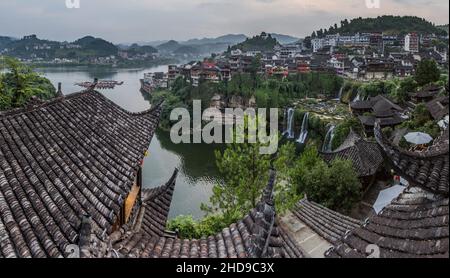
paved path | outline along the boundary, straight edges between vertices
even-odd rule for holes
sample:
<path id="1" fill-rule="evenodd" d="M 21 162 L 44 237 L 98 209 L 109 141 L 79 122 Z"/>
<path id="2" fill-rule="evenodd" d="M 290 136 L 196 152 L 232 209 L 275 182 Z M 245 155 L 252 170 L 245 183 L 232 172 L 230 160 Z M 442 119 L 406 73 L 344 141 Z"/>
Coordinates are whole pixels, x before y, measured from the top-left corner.
<path id="1" fill-rule="evenodd" d="M 286 232 L 290 234 L 296 243 L 300 248 L 306 256 L 313 258 L 324 258 L 324 254 L 332 245 L 327 241 L 321 237 L 290 212 L 289 211 L 286 215 L 280 218 L 280 225 Z"/>

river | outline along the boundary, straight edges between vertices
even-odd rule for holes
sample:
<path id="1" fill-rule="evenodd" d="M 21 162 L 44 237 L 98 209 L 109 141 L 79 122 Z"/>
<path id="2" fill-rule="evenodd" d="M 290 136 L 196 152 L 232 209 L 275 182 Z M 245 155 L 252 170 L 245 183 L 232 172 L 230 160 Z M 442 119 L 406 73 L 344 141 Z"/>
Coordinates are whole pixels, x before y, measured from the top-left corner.
<path id="1" fill-rule="evenodd" d="M 220 146 L 201 144 L 172 144 L 168 131 L 157 130 L 149 149 L 149 156 L 144 160 L 143 177 L 144 187 L 151 188 L 164 184 L 171 176 L 175 168 L 180 169 L 169 217 L 173 218 L 179 215 L 191 215 L 198 219 L 205 215 L 200 209 L 201 203 L 209 203 L 213 185 L 221 181 L 215 162 L 214 153 Z M 154 68 L 140 69 L 88 68 L 86 67 L 37 69 L 57 87 L 58 82 L 62 82 L 62 90 L 64 94 L 80 91 L 80 87 L 73 85 L 77 82 L 91 81 L 95 78 L 120 81 L 124 81 L 123 86 L 118 86 L 113 90 L 100 90 L 103 94 L 125 109 L 135 113 L 150 108 L 150 104 L 145 95 L 140 92 L 140 80 L 145 72 L 167 71 L 167 66 L 159 66 Z"/>

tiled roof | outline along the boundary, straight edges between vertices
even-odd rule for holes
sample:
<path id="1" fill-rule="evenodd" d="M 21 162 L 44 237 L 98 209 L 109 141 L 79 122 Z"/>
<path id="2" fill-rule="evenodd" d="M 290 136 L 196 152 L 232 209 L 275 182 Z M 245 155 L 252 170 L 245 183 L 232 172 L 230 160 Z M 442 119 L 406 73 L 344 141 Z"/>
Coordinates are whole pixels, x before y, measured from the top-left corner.
<path id="1" fill-rule="evenodd" d="M 330 257 L 368 257 L 374 249 L 374 255 L 384 258 L 395 257 L 449 257 L 449 207 L 448 184 L 448 140 L 446 145 L 434 148 L 430 151 L 423 153 L 413 153 L 400 150 L 390 145 L 382 135 L 378 124 L 375 129 L 375 135 L 379 143 L 398 170 L 412 185 L 408 189 L 376 216 L 369 218 L 362 227 L 356 229 L 345 235 L 339 243 L 325 254 Z"/>
<path id="2" fill-rule="evenodd" d="M 379 146 L 377 143 L 364 140 L 352 132 L 348 136 L 353 139 L 353 143 L 348 140 L 344 142 L 346 145 L 333 152 L 325 153 L 321 153 L 321 156 L 329 163 L 336 159 L 340 159 L 349 160 L 353 162 L 353 166 L 359 177 L 365 177 L 374 175 L 379 169 L 382 165 L 384 160 Z"/>
<path id="3" fill-rule="evenodd" d="M 157 188 L 151 189 L 144 189 L 142 195 L 143 201 L 142 199 L 143 204 L 142 208 L 144 211 L 142 218 L 142 220 L 138 220 L 142 231 L 149 235 L 154 236 L 163 236 L 166 230 L 166 226 L 171 204 L 174 191 L 175 187 L 176 179 L 178 174 L 178 170 L 175 170 L 174 174 L 168 182 L 163 186 Z"/>
<path id="4" fill-rule="evenodd" d="M 292 211 L 295 216 L 301 221 L 307 225 L 327 241 L 331 243 L 337 242 L 339 240 L 350 230 L 352 230 L 358 227 L 362 224 L 360 221 L 331 210 L 311 201 L 304 199 L 296 205 L 296 206 Z"/>
<path id="5" fill-rule="evenodd" d="M 411 152 L 397 148 L 391 144 L 383 135 L 378 124 L 375 129 L 375 137 L 382 148 L 391 161 L 396 170 L 398 171 L 413 184 L 424 188 L 432 192 L 448 195 L 449 191 L 449 155 L 449 147 L 448 143 L 435 146 L 426 152 Z"/>
<path id="6" fill-rule="evenodd" d="M 428 197 L 426 192 L 415 188 L 410 188 L 396 200 L 384 209 L 380 214 L 369 219 L 363 226 L 352 231 L 343 237 L 342 241 L 326 253 L 327 257 L 364 258 L 370 256 L 372 251 L 379 249 L 379 254 L 374 253 L 372 255 L 384 258 L 423 257 L 449 257 L 449 201 L 448 197 Z"/>
<path id="7" fill-rule="evenodd" d="M 236 258 L 287 257 L 301 257 L 302 253 L 297 248 L 293 240 L 277 226 L 273 197 L 273 187 L 275 177 L 273 173 L 262 200 L 257 207 L 241 220 L 214 236 L 206 238 L 189 240 L 179 238 L 174 234 L 166 233 L 160 237 L 146 232 L 145 226 L 150 222 L 143 222 L 140 228 L 123 229 L 120 238 L 113 234 L 114 239 L 103 245 L 111 247 L 104 254 L 112 255 L 116 253 L 121 257 L 148 258 Z M 146 199 L 147 204 L 153 200 Z"/>
<path id="8" fill-rule="evenodd" d="M 371 109 L 376 113 L 380 113 L 387 110 L 399 111 L 403 111 L 401 107 L 394 103 L 386 97 L 382 95 L 378 95 L 375 97 L 370 98 L 370 100 L 360 101 L 356 101 L 351 103 L 351 108 L 354 109 L 362 109 L 364 110 Z"/>
<path id="9" fill-rule="evenodd" d="M 66 249 L 70 244 L 77 244 L 83 215 L 91 215 L 91 225 L 97 230 L 110 233 L 123 204 L 135 180 L 139 167 L 157 126 L 161 109 L 160 105 L 141 113 L 129 113 L 118 106 L 96 91 L 85 91 L 46 102 L 33 102 L 25 108 L 5 112 L 0 115 L 0 257 L 55 257 L 67 255 Z"/>
<path id="10" fill-rule="evenodd" d="M 435 120 L 440 120 L 444 117 L 449 114 L 449 97 L 447 96 L 442 96 L 444 97 L 439 97 L 427 103 L 426 106 L 428 110 L 432 116 Z"/>
<path id="11" fill-rule="evenodd" d="M 376 122 L 379 121 L 381 126 L 383 127 L 397 125 L 402 123 L 406 120 L 395 114 L 392 117 L 378 118 L 374 116 L 358 116 L 358 117 L 362 124 L 368 127 L 374 127 Z"/>

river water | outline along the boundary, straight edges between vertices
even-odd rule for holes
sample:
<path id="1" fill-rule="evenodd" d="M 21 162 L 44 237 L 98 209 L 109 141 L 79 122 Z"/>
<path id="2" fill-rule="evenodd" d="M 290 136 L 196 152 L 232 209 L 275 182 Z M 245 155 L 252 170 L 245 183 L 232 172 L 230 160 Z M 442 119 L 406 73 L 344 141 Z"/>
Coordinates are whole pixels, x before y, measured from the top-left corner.
<path id="1" fill-rule="evenodd" d="M 200 209 L 201 203 L 209 203 L 213 185 L 221 181 L 215 162 L 214 150 L 220 149 L 220 146 L 201 144 L 173 144 L 167 131 L 158 130 L 153 138 L 149 150 L 149 156 L 144 160 L 143 177 L 144 187 L 151 188 L 164 184 L 171 176 L 175 168 L 179 168 L 180 172 L 177 182 L 170 213 L 170 219 L 179 215 L 191 215 L 198 219 L 205 215 Z M 76 82 L 92 81 L 96 78 L 107 80 L 125 81 L 122 86 L 118 86 L 113 90 L 100 90 L 103 94 L 125 109 L 134 112 L 142 111 L 150 108 L 148 97 L 140 92 L 140 80 L 145 72 L 167 71 L 167 65 L 144 69 L 135 69 L 89 68 L 81 67 L 77 68 L 53 68 L 37 69 L 57 87 L 57 83 L 61 81 L 63 93 L 68 94 L 79 91 L 81 87 L 75 86 Z"/>

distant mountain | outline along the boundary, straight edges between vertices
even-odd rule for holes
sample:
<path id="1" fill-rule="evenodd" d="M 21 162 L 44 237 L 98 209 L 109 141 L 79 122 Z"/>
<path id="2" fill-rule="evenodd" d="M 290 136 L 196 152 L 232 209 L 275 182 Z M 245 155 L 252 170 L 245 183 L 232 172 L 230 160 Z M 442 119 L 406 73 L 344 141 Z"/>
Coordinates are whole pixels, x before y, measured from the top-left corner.
<path id="1" fill-rule="evenodd" d="M 71 43 L 52 41 L 38 38 L 36 35 L 30 35 L 17 40 L 5 39 L 4 37 L 0 39 L 3 43 L 3 49 L 7 47 L 8 51 L 4 54 L 14 57 L 26 59 L 35 58 L 49 59 L 58 58 L 62 58 L 83 59 L 89 57 L 103 57 L 117 54 L 118 48 L 112 43 L 99 38 L 95 38 L 91 36 L 86 36 Z"/>
<path id="2" fill-rule="evenodd" d="M 247 39 L 247 36 L 246 36 L 242 34 L 230 34 L 222 36 L 215 38 L 214 38 L 192 39 L 182 43 L 182 44 L 191 45 L 195 45 L 214 44 L 227 44 L 232 45 L 243 42 Z"/>
<path id="3" fill-rule="evenodd" d="M 168 42 L 170 40 L 158 40 L 154 41 L 146 42 L 142 41 L 136 42 L 137 44 L 142 45 L 149 45 L 155 47 L 156 47 L 160 45 Z"/>
<path id="4" fill-rule="evenodd" d="M 87 51 L 91 51 L 96 53 L 95 56 L 103 56 L 116 55 L 118 51 L 118 47 L 113 44 L 112 43 L 107 41 L 100 38 L 95 38 L 91 36 L 87 36 L 82 38 L 75 41 L 74 44 L 79 45 L 85 50 Z"/>
<path id="5" fill-rule="evenodd" d="M 158 51 L 157 49 L 149 45 L 141 46 L 137 44 L 133 44 L 127 48 L 128 52 L 134 54 L 150 54 L 157 53 Z"/>
<path id="6" fill-rule="evenodd" d="M 144 43 L 138 43 L 141 45 L 151 45 L 161 52 L 177 54 L 182 55 L 186 54 L 193 55 L 202 55 L 207 56 L 213 53 L 221 53 L 227 50 L 229 45 L 230 46 L 236 45 L 244 42 L 249 38 L 243 34 L 229 34 L 213 38 L 192 39 L 185 41 L 176 41 L 172 40 L 168 41 L 156 41 Z M 288 44 L 298 42 L 299 38 L 291 36 L 279 34 L 272 34 L 270 35 L 282 44 Z M 125 45 L 121 45 L 121 48 L 130 47 Z M 182 47 L 184 46 L 191 46 L 189 47 Z"/>
<path id="7" fill-rule="evenodd" d="M 1 50 L 5 47 L 10 43 L 14 41 L 16 39 L 10 38 L 12 37 L 0 36 L 0 50 Z"/>
<path id="8" fill-rule="evenodd" d="M 411 16 L 380 16 L 376 18 L 355 18 L 350 21 L 346 19 L 340 22 L 340 25 L 336 24 L 327 28 L 319 30 L 313 33 L 312 37 L 316 36 L 320 37 L 331 34 L 349 34 L 369 32 L 382 32 L 394 35 L 399 35 L 413 32 L 424 33 L 441 35 L 445 34 L 445 31 L 437 27 L 432 23 L 422 18 Z"/>
<path id="9" fill-rule="evenodd" d="M 187 55 L 196 55 L 201 54 L 201 52 L 198 47 L 186 45 L 182 45 L 174 51 L 173 52 L 174 54 L 178 54 L 182 55 L 186 54 Z"/>
<path id="10" fill-rule="evenodd" d="M 231 47 L 232 50 L 239 49 L 245 52 L 246 51 L 262 51 L 260 52 L 268 51 L 272 51 L 277 44 L 279 44 L 279 42 L 269 34 L 268 36 L 266 33 L 262 33 L 262 34 L 258 36 L 254 36 L 253 38 L 248 38 L 243 42 L 235 45 Z"/>
<path id="11" fill-rule="evenodd" d="M 182 46 L 176 41 L 172 40 L 169 41 L 160 45 L 156 46 L 156 49 L 163 52 L 173 52 Z"/>
<path id="12" fill-rule="evenodd" d="M 298 42 L 301 39 L 299 38 L 287 35 L 272 33 L 271 32 L 271 36 L 277 40 L 280 44 L 290 44 Z"/>
<path id="13" fill-rule="evenodd" d="M 4 39 L 5 42 L 9 41 L 5 46 L 8 50 L 5 54 L 13 57 L 22 58 L 29 58 L 33 55 L 37 57 L 43 58 L 52 57 L 55 55 L 56 49 L 59 49 L 60 44 L 59 42 L 39 39 L 36 35 L 30 35 L 18 40 L 12 40 Z"/>

